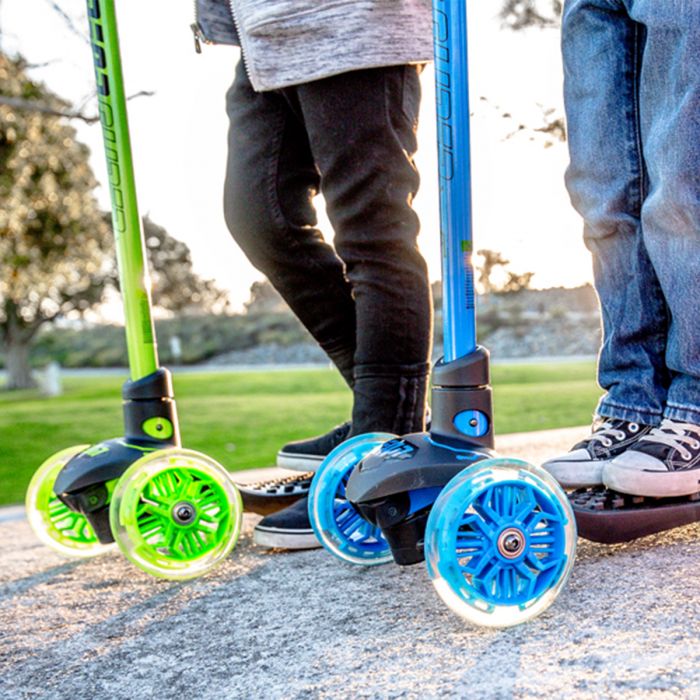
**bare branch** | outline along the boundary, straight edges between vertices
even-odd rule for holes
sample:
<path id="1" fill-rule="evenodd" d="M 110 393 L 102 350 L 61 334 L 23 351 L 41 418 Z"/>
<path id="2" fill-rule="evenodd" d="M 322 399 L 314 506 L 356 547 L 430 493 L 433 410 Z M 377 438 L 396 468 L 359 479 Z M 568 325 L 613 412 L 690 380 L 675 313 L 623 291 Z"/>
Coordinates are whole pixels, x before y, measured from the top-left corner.
<path id="1" fill-rule="evenodd" d="M 81 120 L 88 124 L 96 123 L 99 119 L 99 115 L 90 116 L 78 111 L 68 111 L 60 110 L 43 103 L 21 99 L 4 95 L 0 95 L 0 105 L 7 105 L 16 109 L 27 111 L 32 111 L 54 116 Z M 126 98 L 129 100 L 141 97 L 148 97 L 152 96 L 156 93 L 152 91 L 140 91 Z"/>
<path id="2" fill-rule="evenodd" d="M 56 13 L 61 17 L 68 28 L 74 35 L 78 36 L 81 40 L 87 44 L 90 43 L 89 37 L 75 26 L 73 20 L 57 3 L 52 0 L 47 0 L 47 2 Z"/>
<path id="3" fill-rule="evenodd" d="M 88 116 L 78 112 L 65 111 L 57 109 L 46 104 L 3 95 L 0 95 L 0 105 L 7 105 L 20 110 L 37 112 L 53 116 L 69 118 L 70 119 L 79 119 L 89 124 L 99 120 L 99 116 Z"/>
<path id="4" fill-rule="evenodd" d="M 52 59 L 50 60 L 44 61 L 37 63 L 31 63 L 27 62 L 24 66 L 26 70 L 32 70 L 45 68 L 56 63 L 62 59 Z"/>
<path id="5" fill-rule="evenodd" d="M 126 100 L 129 101 L 136 98 L 141 97 L 150 97 L 155 95 L 157 93 L 154 91 L 143 90 L 126 97 Z"/>

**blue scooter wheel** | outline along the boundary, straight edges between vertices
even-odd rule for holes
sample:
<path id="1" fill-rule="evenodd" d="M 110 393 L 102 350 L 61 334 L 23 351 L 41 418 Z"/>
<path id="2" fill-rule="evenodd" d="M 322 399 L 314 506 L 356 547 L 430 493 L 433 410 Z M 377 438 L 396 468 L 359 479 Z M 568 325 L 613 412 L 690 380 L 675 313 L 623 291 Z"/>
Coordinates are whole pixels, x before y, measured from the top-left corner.
<path id="1" fill-rule="evenodd" d="M 485 460 L 459 473 L 448 482 L 433 506 L 426 527 L 425 552 L 428 571 L 438 594 L 453 611 L 470 622 L 480 626 L 507 627 L 522 623 L 538 615 L 551 605 L 563 588 L 573 567 L 577 536 L 574 515 L 566 495 L 553 478 L 543 470 L 520 460 L 496 458 Z"/>
<path id="2" fill-rule="evenodd" d="M 313 479 L 309 492 L 308 509 L 310 522 L 317 538 L 324 548 L 342 560 L 355 564 L 374 565 L 386 563 L 392 560 L 390 549 L 379 528 L 365 521 L 347 499 L 345 494 L 346 484 L 354 468 L 369 452 L 396 436 L 386 433 L 368 433 L 353 437 L 332 450 L 321 464 Z"/>

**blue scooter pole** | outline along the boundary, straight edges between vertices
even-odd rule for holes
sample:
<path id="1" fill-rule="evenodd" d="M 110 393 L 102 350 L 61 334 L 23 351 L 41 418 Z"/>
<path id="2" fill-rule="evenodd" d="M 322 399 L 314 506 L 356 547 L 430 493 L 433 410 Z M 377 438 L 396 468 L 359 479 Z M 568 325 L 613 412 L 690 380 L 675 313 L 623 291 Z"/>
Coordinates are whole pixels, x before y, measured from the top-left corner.
<path id="1" fill-rule="evenodd" d="M 442 261 L 444 354 L 433 370 L 433 380 L 431 437 L 439 443 L 462 447 L 465 442 L 492 449 L 494 442 L 488 352 L 477 345 L 474 276 L 472 261 L 472 221 L 467 26 L 466 3 L 462 0 L 434 0 L 433 11 L 437 137 L 438 151 Z"/>
<path id="2" fill-rule="evenodd" d="M 440 202 L 440 224 L 442 247 L 443 313 L 443 336 L 444 362 L 450 362 L 467 355 L 476 349 L 475 295 L 472 261 L 472 228 L 469 101 L 466 8 L 464 3 L 435 0 L 433 8 L 434 25 L 435 80 Z"/>

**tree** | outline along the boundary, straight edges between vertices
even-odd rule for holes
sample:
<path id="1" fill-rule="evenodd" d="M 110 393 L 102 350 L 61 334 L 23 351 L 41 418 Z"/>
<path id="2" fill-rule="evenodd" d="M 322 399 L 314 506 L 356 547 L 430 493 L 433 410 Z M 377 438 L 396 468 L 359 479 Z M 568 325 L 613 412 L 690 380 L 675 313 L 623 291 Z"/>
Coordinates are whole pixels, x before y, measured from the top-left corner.
<path id="1" fill-rule="evenodd" d="M 562 10 L 562 3 L 558 0 L 505 0 L 499 14 L 505 25 L 512 29 L 517 30 L 532 26 L 543 27 L 557 26 Z"/>
<path id="2" fill-rule="evenodd" d="M 515 293 L 530 289 L 532 279 L 535 273 L 534 272 L 516 273 L 508 271 L 508 280 L 497 290 L 501 293 Z"/>
<path id="3" fill-rule="evenodd" d="M 500 252 L 487 249 L 483 249 L 476 252 L 482 259 L 481 263 L 476 268 L 479 274 L 478 280 L 482 294 L 497 293 L 515 293 L 529 288 L 535 272 L 516 273 L 505 269 L 511 262 L 504 258 Z M 494 282 L 492 275 L 496 267 L 502 267 L 506 275 L 505 281 L 501 283 Z"/>
<path id="4" fill-rule="evenodd" d="M 268 313 L 291 313 L 286 303 L 272 285 L 267 279 L 254 282 L 251 286 L 249 299 L 245 303 L 246 313 L 250 315 L 256 315 Z"/>
<path id="5" fill-rule="evenodd" d="M 163 228 L 146 216 L 143 220 L 143 228 L 151 274 L 153 302 L 155 306 L 169 311 L 194 313 L 209 312 L 221 312 L 227 309 L 229 304 L 228 294 L 217 287 L 213 280 L 203 279 L 193 271 L 190 248 L 184 243 L 174 238 Z"/>
<path id="6" fill-rule="evenodd" d="M 88 163 L 88 148 L 76 140 L 75 130 L 62 118 L 53 114 L 16 108 L 0 102 L 0 337 L 5 347 L 9 389 L 26 388 L 33 384 L 28 361 L 30 343 L 41 326 L 58 317 L 82 312 L 100 303 L 110 276 L 110 263 L 107 254 L 111 244 L 110 232 L 98 207 L 93 192 L 97 183 Z M 49 105 L 57 112 L 65 112 L 69 106 L 44 86 L 28 77 L 24 60 L 0 54 L 0 96 Z"/>
<path id="7" fill-rule="evenodd" d="M 500 252 L 487 249 L 482 249 L 477 251 L 477 255 L 481 256 L 482 260 L 480 265 L 476 266 L 479 273 L 478 281 L 483 294 L 488 294 L 492 291 L 494 291 L 494 287 L 492 279 L 492 274 L 495 268 L 500 266 L 505 267 L 510 261 L 504 258 Z"/>

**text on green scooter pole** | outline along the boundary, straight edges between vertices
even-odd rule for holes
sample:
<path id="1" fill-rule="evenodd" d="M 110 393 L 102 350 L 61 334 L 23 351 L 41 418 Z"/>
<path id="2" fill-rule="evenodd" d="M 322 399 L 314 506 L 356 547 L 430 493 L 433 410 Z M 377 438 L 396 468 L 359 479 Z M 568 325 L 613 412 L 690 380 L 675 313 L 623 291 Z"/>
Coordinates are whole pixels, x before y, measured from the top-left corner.
<path id="1" fill-rule="evenodd" d="M 100 120 L 102 127 L 112 207 L 112 218 L 117 254 L 121 290 L 124 308 L 127 345 L 131 377 L 134 381 L 152 373 L 159 367 L 151 309 L 149 276 L 145 260 L 145 249 L 138 209 L 119 47 L 114 4 L 113 0 L 87 0 L 87 5 L 96 81 Z"/>

